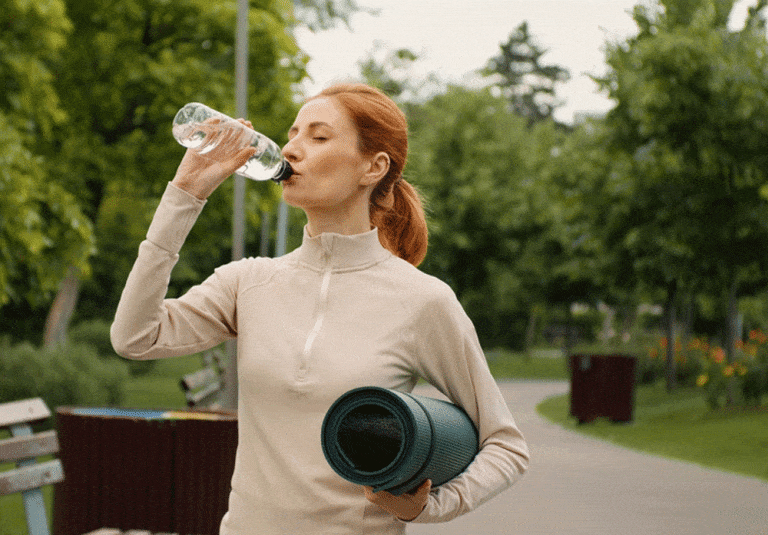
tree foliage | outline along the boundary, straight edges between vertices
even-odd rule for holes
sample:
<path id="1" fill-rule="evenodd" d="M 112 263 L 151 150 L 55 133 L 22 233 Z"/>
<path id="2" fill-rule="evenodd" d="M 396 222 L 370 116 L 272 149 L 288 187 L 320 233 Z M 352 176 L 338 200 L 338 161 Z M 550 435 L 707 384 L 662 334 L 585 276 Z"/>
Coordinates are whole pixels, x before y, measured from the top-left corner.
<path id="1" fill-rule="evenodd" d="M 522 22 L 510 35 L 507 42 L 500 45 L 500 54 L 490 59 L 482 72 L 487 76 L 495 76 L 498 80 L 496 84 L 510 103 L 514 112 L 528 119 L 530 124 L 552 118 L 554 111 L 560 103 L 556 100 L 556 83 L 567 81 L 570 77 L 568 70 L 558 65 L 543 63 L 542 58 L 548 52 L 539 46 L 529 30 L 527 22 Z"/>
<path id="2" fill-rule="evenodd" d="M 409 107 L 412 154 L 406 173 L 421 188 L 427 199 L 430 233 L 430 250 L 423 266 L 426 271 L 437 276 L 450 284 L 475 324 L 485 345 L 521 346 L 530 305 L 542 301 L 541 288 L 547 273 L 546 259 L 532 252 L 536 247 L 545 248 L 542 242 L 549 224 L 547 196 L 534 172 L 542 153 L 548 153 L 560 134 L 551 124 L 542 124 L 533 136 L 525 119 L 509 111 L 506 99 L 492 95 L 489 89 L 480 90 L 452 87 L 424 104 Z"/>
<path id="3" fill-rule="evenodd" d="M 0 196 L 0 307 L 13 300 L 39 305 L 48 301 L 71 265 L 83 271 L 88 269 L 88 259 L 93 251 L 92 223 L 83 214 L 75 197 L 48 177 L 46 161 L 34 152 L 40 144 L 53 139 L 56 128 L 67 120 L 67 114 L 59 99 L 55 85 L 56 70 L 72 28 L 64 13 L 64 4 L 57 1 L 38 3 L 13 0 L 7 3 L 0 17 L 3 33 L 0 42 L 0 76 L 4 89 L 0 97 Z"/>
<path id="4" fill-rule="evenodd" d="M 0 15 L 3 31 L 0 37 L 0 76 L 6 89 L 0 96 L 0 125 L 13 142 L 4 144 L 1 178 L 0 253 L 4 261 L 0 273 L 0 306 L 5 302 L 0 329 L 26 333 L 42 329 L 43 310 L 71 265 L 94 274 L 83 285 L 82 317 L 110 317 L 129 268 L 126 258 L 134 258 L 146 223 L 165 185 L 173 176 L 184 149 L 174 142 L 169 128 L 176 111 L 189 101 L 200 101 L 234 115 L 236 0 L 213 2 L 205 0 L 31 0 L 9 0 Z M 295 86 L 305 75 L 306 55 L 299 49 L 292 34 L 293 25 L 316 15 L 323 25 L 350 17 L 356 7 L 353 2 L 301 2 L 301 10 L 288 0 L 250 0 L 248 116 L 258 130 L 281 143 L 296 111 Z M 230 257 L 233 184 L 228 183 L 212 198 L 189 239 L 172 284 L 172 293 L 179 293 Z M 260 214 L 276 204 L 279 191 L 269 185 L 248 185 L 246 205 L 250 245 L 257 243 Z M 96 254 L 88 261 L 96 235 Z"/>
<path id="5" fill-rule="evenodd" d="M 721 299 L 720 316 L 727 318 L 720 332 L 730 360 L 735 354 L 737 297 L 756 293 L 767 285 L 768 254 L 763 246 L 768 238 L 768 202 L 759 195 L 768 177 L 768 86 L 764 83 L 768 65 L 765 23 L 762 14 L 767 2 L 761 0 L 751 11 L 743 29 L 734 32 L 727 27 L 734 0 L 662 0 L 655 6 L 637 6 L 633 14 L 639 30 L 637 36 L 608 48 L 609 74 L 601 82 L 617 104 L 606 120 L 613 136 L 610 145 L 615 154 L 629 161 L 633 194 L 626 205 L 629 218 L 613 227 L 613 236 L 622 236 L 617 245 L 625 249 L 642 284 L 664 289 L 666 297 L 668 339 L 674 339 L 675 308 L 680 298 L 703 293 Z M 673 343 L 667 349 L 668 389 L 675 386 Z"/>
<path id="6" fill-rule="evenodd" d="M 633 193 L 629 210 L 633 216 L 624 227 L 625 244 L 631 251 L 642 279 L 653 284 L 677 283 L 687 288 L 706 288 L 718 293 L 736 284 L 744 293 L 764 286 L 768 257 L 762 245 L 768 237 L 768 206 L 758 193 L 768 177 L 768 87 L 763 81 L 768 68 L 764 26 L 756 10 L 742 31 L 730 31 L 726 25 L 733 2 L 724 0 L 664 1 L 656 12 L 637 7 L 634 16 L 640 31 L 634 39 L 609 49 L 608 60 L 611 71 L 603 83 L 617 103 L 607 120 L 613 134 L 612 146 L 617 153 L 631 156 Z"/>

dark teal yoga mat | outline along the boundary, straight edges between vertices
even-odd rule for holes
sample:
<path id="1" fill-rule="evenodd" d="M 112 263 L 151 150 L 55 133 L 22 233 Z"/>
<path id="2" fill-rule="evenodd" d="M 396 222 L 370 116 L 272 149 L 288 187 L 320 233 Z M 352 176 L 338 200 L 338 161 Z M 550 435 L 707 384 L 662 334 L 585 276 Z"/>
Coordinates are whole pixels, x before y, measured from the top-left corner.
<path id="1" fill-rule="evenodd" d="M 354 483 L 373 487 L 374 491 L 386 490 L 396 495 L 412 491 L 427 479 L 432 480 L 433 486 L 438 486 L 456 477 L 468 466 L 478 452 L 478 435 L 473 423 L 461 408 L 451 403 L 424 396 L 404 393 L 378 387 L 361 387 L 345 393 L 331 406 L 324 419 L 321 438 L 323 451 L 331 467 L 343 478 Z"/>

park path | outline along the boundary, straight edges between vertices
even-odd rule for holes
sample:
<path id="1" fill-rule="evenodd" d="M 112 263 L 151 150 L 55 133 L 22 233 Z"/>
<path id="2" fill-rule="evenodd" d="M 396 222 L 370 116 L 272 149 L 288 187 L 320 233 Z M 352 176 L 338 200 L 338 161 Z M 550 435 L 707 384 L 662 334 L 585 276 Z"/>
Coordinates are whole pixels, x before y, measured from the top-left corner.
<path id="1" fill-rule="evenodd" d="M 768 482 L 628 450 L 563 429 L 546 421 L 536 413 L 535 406 L 546 397 L 568 392 L 568 382 L 500 382 L 502 391 L 518 424 L 529 443 L 532 459 L 528 473 L 513 487 L 473 512 L 444 524 L 411 524 L 408 529 L 409 535 L 728 535 L 768 535 Z M 436 394 L 430 387 L 420 387 L 416 392 L 428 395 Z"/>

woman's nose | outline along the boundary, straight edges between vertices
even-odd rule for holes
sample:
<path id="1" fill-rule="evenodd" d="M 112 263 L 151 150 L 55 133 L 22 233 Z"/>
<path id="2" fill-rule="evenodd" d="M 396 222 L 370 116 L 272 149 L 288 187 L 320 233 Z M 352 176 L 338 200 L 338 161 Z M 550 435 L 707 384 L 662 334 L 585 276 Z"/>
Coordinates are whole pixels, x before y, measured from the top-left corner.
<path id="1" fill-rule="evenodd" d="M 300 160 L 300 154 L 294 138 L 287 143 L 283 148 L 281 152 L 284 158 L 290 162 L 294 162 Z"/>

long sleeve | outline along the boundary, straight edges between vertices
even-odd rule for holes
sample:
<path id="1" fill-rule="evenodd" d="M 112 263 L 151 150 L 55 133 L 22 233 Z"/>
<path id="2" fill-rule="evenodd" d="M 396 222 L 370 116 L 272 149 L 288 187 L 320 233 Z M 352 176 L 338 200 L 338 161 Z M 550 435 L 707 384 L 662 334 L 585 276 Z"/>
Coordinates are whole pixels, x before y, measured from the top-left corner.
<path id="1" fill-rule="evenodd" d="M 183 355 L 207 349 L 235 336 L 235 295 L 221 268 L 202 284 L 193 288 L 180 299 L 165 299 L 172 270 L 179 258 L 178 254 L 188 234 L 204 206 L 204 202 L 169 184 L 156 211 L 145 240 L 140 245 L 137 259 L 128 278 L 118 306 L 111 330 L 111 339 L 116 352 L 124 357 L 134 359 L 152 359 Z"/>
<path id="2" fill-rule="evenodd" d="M 509 410 L 495 381 L 490 373 L 473 325 L 450 289 L 444 286 L 440 300 L 424 309 L 417 323 L 419 331 L 414 342 L 421 357 L 417 366 L 421 375 L 450 399 L 465 410 L 478 428 L 480 447 L 479 453 L 462 475 L 432 491 L 425 509 L 413 522 L 444 522 L 471 511 L 509 487 L 522 476 L 528 467 L 529 455 L 528 447 Z"/>

